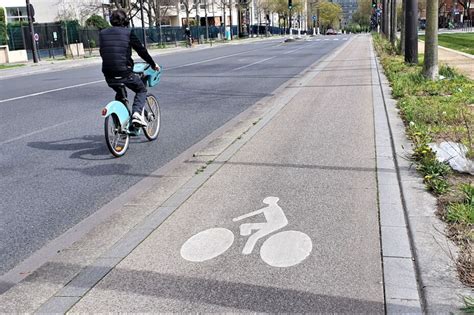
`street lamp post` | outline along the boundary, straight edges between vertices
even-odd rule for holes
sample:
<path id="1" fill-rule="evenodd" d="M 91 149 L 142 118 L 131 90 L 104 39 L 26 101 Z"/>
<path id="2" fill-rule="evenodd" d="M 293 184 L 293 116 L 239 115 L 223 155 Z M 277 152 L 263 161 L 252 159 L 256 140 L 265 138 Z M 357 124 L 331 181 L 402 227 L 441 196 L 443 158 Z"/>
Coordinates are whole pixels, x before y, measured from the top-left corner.
<path id="1" fill-rule="evenodd" d="M 33 59 L 34 63 L 38 63 L 38 51 L 37 51 L 35 35 L 33 23 L 33 17 L 34 13 L 32 7 L 31 3 L 30 5 L 30 0 L 26 0 L 26 3 L 27 11 L 29 28 L 32 50 Z"/>
<path id="2" fill-rule="evenodd" d="M 143 1 L 144 0 L 140 0 L 140 4 L 141 18 L 142 29 L 143 37 L 143 44 L 146 48 L 146 34 L 144 18 Z"/>

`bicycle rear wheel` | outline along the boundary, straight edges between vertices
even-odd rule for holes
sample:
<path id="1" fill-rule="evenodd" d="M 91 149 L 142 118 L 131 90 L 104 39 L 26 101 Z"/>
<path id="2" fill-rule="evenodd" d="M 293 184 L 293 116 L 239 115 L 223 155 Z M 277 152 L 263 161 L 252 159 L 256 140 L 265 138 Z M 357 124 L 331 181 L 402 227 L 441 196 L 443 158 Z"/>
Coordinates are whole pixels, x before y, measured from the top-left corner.
<path id="1" fill-rule="evenodd" d="M 154 95 L 148 93 L 147 97 L 146 102 L 144 109 L 144 117 L 147 122 L 147 126 L 143 128 L 144 133 L 148 140 L 152 141 L 157 138 L 160 130 L 161 122 L 161 114 L 158 101 Z"/>
<path id="2" fill-rule="evenodd" d="M 128 148 L 129 144 L 129 134 L 121 132 L 121 128 L 119 120 L 116 115 L 109 115 L 105 120 L 104 126 L 106 143 L 109 150 L 115 157 L 119 157 L 123 156 L 126 152 Z"/>

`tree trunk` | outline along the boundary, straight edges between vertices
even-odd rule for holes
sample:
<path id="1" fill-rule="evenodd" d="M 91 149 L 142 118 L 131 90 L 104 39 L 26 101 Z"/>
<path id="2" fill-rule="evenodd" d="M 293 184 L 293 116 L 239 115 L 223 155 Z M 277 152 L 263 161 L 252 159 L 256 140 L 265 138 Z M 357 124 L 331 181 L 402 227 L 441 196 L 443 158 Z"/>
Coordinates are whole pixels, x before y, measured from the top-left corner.
<path id="1" fill-rule="evenodd" d="M 391 25 L 390 36 L 390 40 L 392 44 L 395 48 L 397 40 L 397 1 L 395 0 L 391 0 L 391 11 L 390 9 L 391 16 L 390 21 Z"/>
<path id="2" fill-rule="evenodd" d="M 406 1 L 407 0 L 402 0 L 402 6 L 401 25 L 401 35 L 400 42 L 401 40 L 400 47 L 400 51 L 403 56 L 405 53 L 405 32 L 406 26 L 405 19 Z"/>
<path id="3" fill-rule="evenodd" d="M 439 75 L 438 60 L 438 0 L 431 0 L 427 2 L 427 18 L 426 25 L 425 48 L 425 57 L 424 62 L 423 73 L 425 77 L 431 80 L 437 80 Z"/>
<path id="4" fill-rule="evenodd" d="M 418 0 L 406 0 L 405 17 L 405 61 L 410 64 L 418 64 L 418 9 Z"/>

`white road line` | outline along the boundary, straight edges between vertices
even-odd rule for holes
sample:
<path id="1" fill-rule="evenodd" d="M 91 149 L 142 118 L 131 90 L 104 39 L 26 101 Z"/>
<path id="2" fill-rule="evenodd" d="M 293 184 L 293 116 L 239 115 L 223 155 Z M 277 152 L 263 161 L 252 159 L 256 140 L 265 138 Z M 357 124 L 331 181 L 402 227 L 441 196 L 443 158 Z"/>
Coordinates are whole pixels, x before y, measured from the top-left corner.
<path id="1" fill-rule="evenodd" d="M 343 38 L 344 41 L 347 41 L 349 39 L 347 38 Z"/>
<path id="2" fill-rule="evenodd" d="M 51 126 L 26 134 L 22 135 L 18 137 L 14 138 L 1 142 L 0 141 L 0 145 L 2 145 L 10 143 L 36 134 L 41 133 L 48 130 L 53 129 L 60 126 L 64 125 L 73 121 L 74 120 L 68 120 L 70 121 L 65 121 L 61 123 Z"/>
<path id="3" fill-rule="evenodd" d="M 99 80 L 97 81 L 96 81 L 69 86 L 61 88 L 35 93 L 22 96 L 8 99 L 0 100 L 0 103 L 2 103 L 17 100 L 27 98 L 29 97 L 41 95 L 53 92 L 55 92 L 70 89 L 78 87 L 84 86 L 105 82 L 105 80 Z"/>
<path id="4" fill-rule="evenodd" d="M 0 100 L 0 103 L 4 103 L 7 102 L 26 98 L 45 94 L 60 91 L 78 87 L 90 85 L 98 83 L 105 82 L 105 79 L 76 85 L 75 85 L 41 92 L 25 95 L 18 97 L 8 99 Z M 214 58 L 186 64 L 174 67 L 166 68 L 166 70 L 171 70 L 204 63 L 212 61 L 231 57 L 248 53 L 254 51 L 262 49 L 260 48 L 257 49 L 249 50 L 242 52 L 224 56 Z"/>
<path id="5" fill-rule="evenodd" d="M 338 38 L 336 38 L 332 40 L 336 41 L 340 41 L 339 40 Z"/>
<path id="6" fill-rule="evenodd" d="M 307 45 L 303 45 L 303 46 L 297 49 L 284 53 L 283 54 L 283 55 L 290 54 L 292 53 L 308 47 L 312 45 L 308 44 Z"/>
<path id="7" fill-rule="evenodd" d="M 235 71 L 247 68 L 257 64 L 262 63 L 269 60 L 276 58 L 276 56 L 272 56 L 274 57 L 267 58 L 250 64 L 236 68 L 231 70 L 231 71 Z"/>
<path id="8" fill-rule="evenodd" d="M 329 41 L 329 39 L 324 39 L 324 41 Z"/>
<path id="9" fill-rule="evenodd" d="M 167 70 L 177 69 L 189 66 L 194 65 L 200 64 L 208 62 L 222 59 L 231 57 L 248 53 L 253 51 L 260 50 L 262 49 L 260 48 L 258 49 L 250 50 L 242 52 L 224 56 L 208 59 L 179 66 L 178 66 L 167 68 Z"/>
<path id="10" fill-rule="evenodd" d="M 316 41 L 323 41 L 320 39 L 316 39 Z"/>

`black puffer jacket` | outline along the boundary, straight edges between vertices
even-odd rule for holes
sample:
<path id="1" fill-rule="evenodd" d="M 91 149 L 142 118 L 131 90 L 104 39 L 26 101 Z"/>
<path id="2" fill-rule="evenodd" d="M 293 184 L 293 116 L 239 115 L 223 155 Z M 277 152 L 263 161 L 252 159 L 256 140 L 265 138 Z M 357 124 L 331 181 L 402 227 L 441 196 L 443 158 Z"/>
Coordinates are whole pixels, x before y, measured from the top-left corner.
<path id="1" fill-rule="evenodd" d="M 153 67 L 156 67 L 155 63 L 145 48 L 135 34 L 131 32 L 131 29 L 123 27 L 113 27 L 111 28 L 105 29 L 100 32 L 100 54 L 103 60 L 102 71 L 106 77 L 124 77 L 129 75 L 133 71 L 132 48 L 133 48 L 143 60 Z"/>

